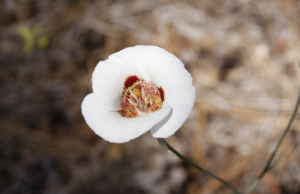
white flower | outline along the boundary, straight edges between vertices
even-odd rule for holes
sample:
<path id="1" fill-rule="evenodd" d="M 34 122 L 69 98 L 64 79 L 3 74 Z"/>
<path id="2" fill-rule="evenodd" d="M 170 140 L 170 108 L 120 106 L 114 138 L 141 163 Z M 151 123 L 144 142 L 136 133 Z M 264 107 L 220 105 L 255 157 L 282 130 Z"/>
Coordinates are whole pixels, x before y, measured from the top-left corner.
<path id="1" fill-rule="evenodd" d="M 127 48 L 109 56 L 107 60 L 99 62 L 93 73 L 92 80 L 92 87 L 94 92 L 86 96 L 82 103 L 82 113 L 87 123 L 93 131 L 107 141 L 117 143 L 122 143 L 127 142 L 143 134 L 148 131 L 156 138 L 165 138 L 170 136 L 176 132 L 182 125 L 189 115 L 194 104 L 195 98 L 195 89 L 192 83 L 192 77 L 184 67 L 183 63 L 175 56 L 161 48 L 154 46 L 136 46 Z"/>

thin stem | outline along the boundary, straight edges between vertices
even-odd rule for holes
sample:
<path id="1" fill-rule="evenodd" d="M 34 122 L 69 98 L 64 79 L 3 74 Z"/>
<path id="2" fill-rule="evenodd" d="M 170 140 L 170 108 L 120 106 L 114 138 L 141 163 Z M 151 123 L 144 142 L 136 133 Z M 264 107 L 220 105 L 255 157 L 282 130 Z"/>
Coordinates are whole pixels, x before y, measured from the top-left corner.
<path id="1" fill-rule="evenodd" d="M 252 192 L 266 173 L 275 165 L 271 166 L 271 163 L 280 146 L 282 143 L 292 124 L 298 111 L 298 109 L 300 102 L 300 92 L 299 95 L 294 111 L 292 116 L 285 130 L 281 136 L 277 144 L 275 149 L 269 159 L 264 169 L 257 179 L 255 179 L 255 180 L 251 186 L 250 186 L 246 192 L 247 193 L 248 193 Z"/>
<path id="2" fill-rule="evenodd" d="M 219 181 L 229 188 L 231 189 L 233 194 L 239 194 L 233 186 L 219 177 L 205 170 L 201 167 L 195 164 L 183 156 L 179 153 L 172 147 L 162 138 L 159 138 L 157 139 L 159 143 L 160 144 L 167 148 L 167 149 L 178 157 L 185 162 L 190 165 L 205 173 L 213 178 L 217 179 Z"/>

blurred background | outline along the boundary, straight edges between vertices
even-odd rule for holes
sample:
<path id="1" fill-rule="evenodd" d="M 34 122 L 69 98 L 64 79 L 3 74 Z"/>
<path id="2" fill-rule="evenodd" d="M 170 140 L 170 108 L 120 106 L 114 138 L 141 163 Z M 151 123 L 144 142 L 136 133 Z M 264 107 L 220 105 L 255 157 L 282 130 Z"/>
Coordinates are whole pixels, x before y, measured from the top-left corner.
<path id="1" fill-rule="evenodd" d="M 168 0 L 100 0 L 96 1 L 74 0 L 1 0 L 0 6 L 0 194 L 124 194 L 226 194 L 230 192 L 226 187 L 171 155 L 149 133 L 125 144 L 112 144 L 95 135 L 85 122 L 81 113 L 81 103 L 84 97 L 91 92 L 91 74 L 98 61 L 106 59 L 109 55 L 126 47 L 142 44 L 159 46 L 174 54 L 181 59 L 193 77 L 197 93 L 196 102 L 189 118 L 178 132 L 166 140 L 176 149 L 188 158 L 231 183 L 243 193 L 262 170 L 274 148 L 291 115 L 299 93 L 300 27 L 300 0 L 188 0 L 184 1 Z M 288 153 L 271 172 L 267 174 L 253 193 L 262 194 L 300 194 L 300 116 L 299 113 L 276 158 Z"/>

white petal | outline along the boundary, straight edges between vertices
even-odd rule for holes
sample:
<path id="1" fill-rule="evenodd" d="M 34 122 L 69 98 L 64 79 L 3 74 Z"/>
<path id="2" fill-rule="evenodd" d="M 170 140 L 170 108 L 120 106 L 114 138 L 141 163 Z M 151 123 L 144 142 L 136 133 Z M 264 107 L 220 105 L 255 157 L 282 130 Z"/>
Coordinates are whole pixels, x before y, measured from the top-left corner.
<path id="1" fill-rule="evenodd" d="M 101 137 L 107 141 L 115 143 L 122 143 L 127 142 L 139 136 L 148 131 L 155 125 L 165 118 L 170 112 L 171 108 L 167 107 L 161 109 L 153 113 L 148 114 L 134 118 L 127 118 L 123 117 L 117 112 L 112 111 L 108 111 L 100 107 L 93 93 L 87 95 L 83 101 L 81 106 L 83 115 L 87 123 L 94 132 Z"/>
<path id="2" fill-rule="evenodd" d="M 192 84 L 192 78 L 189 72 L 185 69 L 183 64 L 177 57 L 161 48 L 154 46 L 148 46 L 143 49 L 138 57 L 138 64 L 143 77 L 148 81 L 152 81 L 157 87 L 161 86 L 164 90 L 165 97 L 165 101 L 163 103 L 163 107 L 168 106 L 172 108 L 172 114 L 169 119 L 165 119 L 159 124 L 161 125 L 155 127 L 150 131 L 154 137 L 159 138 L 165 138 L 170 136 L 176 132 L 182 125 L 188 117 L 191 111 L 194 104 L 195 98 L 195 88 Z"/>
<path id="3" fill-rule="evenodd" d="M 136 60 L 139 53 L 146 46 L 135 46 L 137 47 L 132 47 L 124 49 L 120 51 L 109 56 L 107 60 L 99 62 L 96 67 L 92 77 L 92 87 L 98 102 L 101 107 L 107 110 L 120 110 L 120 101 L 121 95 L 123 91 L 124 82 L 127 77 L 131 75 L 135 75 L 141 78 L 141 75 L 136 63 Z"/>

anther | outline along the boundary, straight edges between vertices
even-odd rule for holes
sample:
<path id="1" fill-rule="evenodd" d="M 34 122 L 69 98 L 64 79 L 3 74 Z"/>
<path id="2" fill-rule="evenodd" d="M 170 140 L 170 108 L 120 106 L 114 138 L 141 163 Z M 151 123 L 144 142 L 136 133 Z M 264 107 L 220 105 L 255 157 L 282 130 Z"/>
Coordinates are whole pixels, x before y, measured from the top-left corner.
<path id="1" fill-rule="evenodd" d="M 129 99 L 127 99 L 130 104 L 134 106 L 138 106 L 137 105 L 135 102 L 128 98 Z"/>
<path id="2" fill-rule="evenodd" d="M 130 90 L 129 93 L 130 91 L 130 93 L 134 98 L 136 101 L 138 99 L 136 95 Z"/>
<path id="3" fill-rule="evenodd" d="M 142 99 L 145 99 L 146 97 L 144 88 L 142 88 Z"/>

